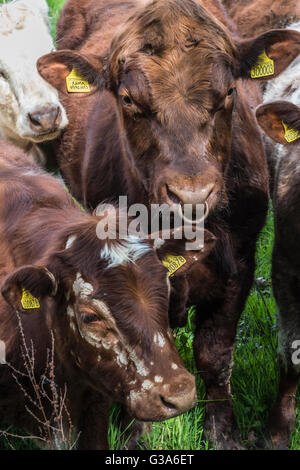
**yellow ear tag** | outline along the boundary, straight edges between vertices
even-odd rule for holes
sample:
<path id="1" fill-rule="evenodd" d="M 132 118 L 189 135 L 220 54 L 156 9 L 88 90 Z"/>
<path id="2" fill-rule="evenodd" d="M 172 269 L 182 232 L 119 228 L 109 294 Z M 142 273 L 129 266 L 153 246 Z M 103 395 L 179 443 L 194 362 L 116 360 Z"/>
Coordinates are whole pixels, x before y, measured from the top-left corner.
<path id="1" fill-rule="evenodd" d="M 175 273 L 177 271 L 187 262 L 185 258 L 181 256 L 167 255 L 162 262 L 164 266 L 168 269 L 168 277 L 172 277 Z"/>
<path id="2" fill-rule="evenodd" d="M 284 128 L 285 134 L 285 138 L 288 143 L 290 143 L 295 141 L 300 138 L 300 134 L 298 130 L 287 127 L 289 126 L 283 122 L 282 123 Z"/>
<path id="3" fill-rule="evenodd" d="M 69 93 L 89 93 L 90 91 L 90 86 L 88 81 L 87 81 L 73 68 L 71 72 L 66 78 L 67 89 Z"/>
<path id="4" fill-rule="evenodd" d="M 23 288 L 21 303 L 23 308 L 26 309 L 31 309 L 40 308 L 40 304 L 37 298 L 36 298 L 28 291 Z"/>
<path id="5" fill-rule="evenodd" d="M 257 61 L 257 63 L 252 67 L 251 72 L 251 78 L 254 79 L 262 77 L 265 77 L 274 75 L 275 71 L 274 70 L 274 61 L 268 57 L 265 51 L 264 51 L 258 56 Z"/>

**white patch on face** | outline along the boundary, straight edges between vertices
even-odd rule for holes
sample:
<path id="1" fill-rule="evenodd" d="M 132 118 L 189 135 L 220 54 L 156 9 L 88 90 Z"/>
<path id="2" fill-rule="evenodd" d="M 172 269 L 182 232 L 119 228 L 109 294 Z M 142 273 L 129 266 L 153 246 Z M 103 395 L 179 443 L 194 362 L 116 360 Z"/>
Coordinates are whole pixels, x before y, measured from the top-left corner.
<path id="1" fill-rule="evenodd" d="M 142 384 L 142 389 L 146 390 L 150 390 L 153 386 L 153 383 L 148 380 L 145 380 Z"/>
<path id="2" fill-rule="evenodd" d="M 104 302 L 96 299 L 92 299 L 91 304 L 101 311 L 101 314 L 106 317 L 107 321 L 115 331 L 115 337 L 108 340 L 104 338 L 100 338 L 95 334 L 85 330 L 83 331 L 80 330 L 82 337 L 88 341 L 92 345 L 98 349 L 102 347 L 107 350 L 113 350 L 116 356 L 116 361 L 119 366 L 126 369 L 130 361 L 132 361 L 139 375 L 146 377 L 149 373 L 142 359 L 139 359 L 135 352 L 125 340 L 118 328 L 109 308 Z M 76 292 L 80 287 L 80 293 L 82 288 L 82 283 L 85 285 L 84 290 L 89 292 L 92 287 L 89 283 L 90 288 L 86 288 L 86 283 L 82 279 L 80 274 L 77 274 L 78 286 L 76 283 Z"/>
<path id="3" fill-rule="evenodd" d="M 81 333 L 83 338 L 91 345 L 96 348 L 99 349 L 102 347 L 101 339 L 95 334 L 89 331 L 90 332 L 85 333 Z"/>
<path id="4" fill-rule="evenodd" d="M 154 381 L 157 383 L 162 383 L 163 381 L 163 377 L 159 376 L 155 376 Z"/>
<path id="5" fill-rule="evenodd" d="M 76 279 L 73 284 L 73 290 L 76 296 L 82 298 L 86 298 L 93 293 L 93 287 L 91 284 L 84 281 L 80 273 L 77 273 Z"/>
<path id="6" fill-rule="evenodd" d="M 139 359 L 134 351 L 132 351 L 129 353 L 129 357 L 133 362 L 137 370 L 137 373 L 142 376 L 146 377 L 149 373 L 149 370 L 146 368 L 143 360 Z"/>
<path id="7" fill-rule="evenodd" d="M 160 333 L 156 333 L 154 336 L 153 340 L 155 344 L 156 344 L 161 348 L 163 348 L 165 345 L 166 341 L 164 337 Z"/>
<path id="8" fill-rule="evenodd" d="M 114 321 L 110 310 L 106 303 L 102 301 L 96 299 L 92 299 L 92 304 L 104 315 L 108 318 Z"/>
<path id="9" fill-rule="evenodd" d="M 67 315 L 71 318 L 75 318 L 75 314 L 73 308 L 70 306 L 68 306 L 67 309 Z"/>
<path id="10" fill-rule="evenodd" d="M 133 404 L 136 401 L 138 401 L 140 396 L 140 392 L 138 392 L 130 391 L 130 400 Z"/>
<path id="11" fill-rule="evenodd" d="M 76 236 L 72 236 L 70 237 L 69 237 L 66 243 L 66 247 L 64 248 L 68 249 L 70 248 L 76 239 Z"/>
<path id="12" fill-rule="evenodd" d="M 178 368 L 178 366 L 174 363 L 173 362 L 171 366 L 173 370 L 177 370 Z"/>
<path id="13" fill-rule="evenodd" d="M 64 128 L 68 123 L 66 113 L 59 100 L 57 91 L 39 75 L 36 65 L 38 58 L 54 50 L 54 44 L 51 36 L 48 15 L 48 8 L 45 0 L 22 0 L 9 3 L 0 6 L 0 70 L 4 72 L 0 79 L 0 133 L 3 138 L 10 141 L 23 148 L 27 147 L 29 141 L 43 141 L 53 137 L 51 133 L 43 135 L 38 131 L 33 131 L 30 125 L 29 114 L 33 114 L 42 108 L 56 107 L 60 111 L 62 119 L 59 129 Z"/>
<path id="14" fill-rule="evenodd" d="M 105 244 L 105 247 L 101 250 L 100 254 L 100 258 L 108 261 L 109 263 L 107 267 L 110 268 L 117 267 L 129 262 L 133 263 L 147 253 L 151 251 L 151 247 L 147 244 L 141 239 L 137 237 L 130 236 L 125 240 L 112 242 L 111 245 Z"/>

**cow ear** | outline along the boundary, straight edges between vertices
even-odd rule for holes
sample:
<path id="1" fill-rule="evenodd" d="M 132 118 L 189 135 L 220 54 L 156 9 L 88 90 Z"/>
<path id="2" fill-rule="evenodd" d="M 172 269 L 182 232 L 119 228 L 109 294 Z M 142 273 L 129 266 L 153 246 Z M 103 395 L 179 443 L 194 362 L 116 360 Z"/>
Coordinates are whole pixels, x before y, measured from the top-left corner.
<path id="1" fill-rule="evenodd" d="M 101 88 L 103 88 L 105 84 L 102 58 L 94 55 L 83 55 L 79 53 L 68 50 L 62 50 L 45 55 L 38 59 L 37 64 L 37 69 L 41 76 L 55 88 L 65 94 L 76 93 L 76 96 L 85 96 L 93 93 Z"/>
<path id="2" fill-rule="evenodd" d="M 294 143 L 300 139 L 300 108 L 292 103 L 284 101 L 276 101 L 278 102 L 268 103 L 257 108 L 256 113 L 257 121 L 266 134 L 272 139 L 277 142 L 284 145 L 289 145 Z"/>
<path id="3" fill-rule="evenodd" d="M 215 236 L 207 230 L 204 230 L 204 244 L 197 250 L 190 251 L 186 250 L 186 246 L 187 240 L 184 239 L 180 240 L 172 238 L 169 240 L 156 239 L 154 242 L 154 247 L 157 251 L 158 256 L 168 271 L 168 276 L 172 278 L 186 274 L 195 264 L 201 262 L 207 257 L 214 247 L 216 242 Z"/>
<path id="4" fill-rule="evenodd" d="M 5 278 L 1 286 L 1 294 L 9 305 L 19 312 L 25 312 L 40 309 L 40 300 L 47 296 L 55 296 L 57 292 L 57 282 L 53 274 L 45 267 L 31 266 L 26 266 L 16 270 Z"/>
<path id="5" fill-rule="evenodd" d="M 244 78 L 249 78 L 261 80 L 266 80 L 274 78 L 284 71 L 300 53 L 300 32 L 291 30 L 271 30 L 255 38 L 247 40 L 240 41 L 237 45 L 240 62 L 240 66 L 238 76 Z"/>

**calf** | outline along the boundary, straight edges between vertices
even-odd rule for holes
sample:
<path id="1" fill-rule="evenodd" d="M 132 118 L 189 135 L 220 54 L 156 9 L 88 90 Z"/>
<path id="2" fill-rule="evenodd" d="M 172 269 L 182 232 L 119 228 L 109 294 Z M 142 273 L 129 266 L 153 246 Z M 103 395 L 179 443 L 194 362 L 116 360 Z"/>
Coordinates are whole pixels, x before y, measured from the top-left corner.
<path id="1" fill-rule="evenodd" d="M 107 449 L 107 432 L 109 413 L 112 401 L 124 404 L 130 416 L 142 421 L 167 419 L 186 411 L 195 404 L 196 394 L 194 378 L 185 369 L 175 347 L 168 323 L 169 283 L 166 269 L 159 259 L 174 251 L 171 240 L 159 243 L 159 251 L 153 250 L 153 241 L 144 240 L 130 236 L 125 239 L 99 239 L 96 233 L 108 219 L 83 213 L 58 180 L 26 162 L 26 157 L 12 147 L 0 146 L 0 222 L 1 266 L 0 333 L 1 345 L 5 344 L 7 365 L 0 365 L 0 421 L 23 428 L 35 436 L 50 438 L 46 431 L 50 429 L 50 436 L 62 437 L 71 422 L 79 436 L 78 449 Z M 64 396 L 63 402 L 68 412 L 49 401 L 54 392 Z M 46 362 L 53 347 L 55 367 Z M 202 253 L 196 252 L 186 265 L 191 266 Z M 48 385 L 49 366 L 51 379 Z M 31 368 L 28 374 L 28 359 Z"/>
<path id="2" fill-rule="evenodd" d="M 48 8 L 46 0 L 17 0 L 0 6 L 0 137 L 15 144 L 26 152 L 37 161 L 44 162 L 43 153 L 36 144 L 56 138 L 60 132 L 68 123 L 65 111 L 59 101 L 56 90 L 41 78 L 36 69 L 36 61 L 42 55 L 54 50 L 54 46 L 50 31 L 50 26 L 48 16 Z"/>
<path id="3" fill-rule="evenodd" d="M 42 76 L 59 89 L 71 123 L 58 144 L 57 156 L 61 170 L 72 192 L 88 207 L 93 208 L 104 198 L 116 199 L 120 195 L 127 195 L 130 203 L 143 202 L 148 205 L 155 203 L 205 205 L 210 211 L 206 226 L 217 238 L 216 247 L 205 261 L 197 264 L 187 273 L 172 281 L 170 319 L 174 327 L 179 317 L 181 326 L 186 318 L 186 307 L 196 304 L 196 327 L 194 347 L 197 366 L 205 381 L 207 396 L 206 433 L 213 440 L 217 439 L 217 448 L 235 448 L 232 399 L 230 387 L 230 376 L 237 323 L 253 281 L 256 239 L 265 221 L 268 204 L 268 172 L 260 133 L 253 110 L 261 101 L 259 82 L 279 75 L 300 52 L 300 33 L 291 31 L 271 31 L 261 36 L 243 41 L 229 32 L 225 12 L 218 1 L 166 0 L 123 2 L 110 0 L 69 0 L 62 11 L 58 26 L 58 43 L 61 50 L 41 58 L 37 66 Z M 255 73 L 263 51 L 274 67 L 269 73 Z M 174 307 L 183 309 L 174 317 Z"/>
<path id="4" fill-rule="evenodd" d="M 300 263 L 299 246 L 300 234 L 299 221 L 300 191 L 299 187 L 300 179 L 299 159 L 300 155 L 300 108 L 295 104 L 285 101 L 278 101 L 264 105 L 257 109 L 257 117 L 258 121 L 268 136 L 275 141 L 273 148 L 273 157 L 276 162 L 274 169 L 274 180 L 273 199 L 275 222 L 275 242 L 273 254 L 273 264 L 272 275 L 274 294 L 278 308 L 280 381 L 278 395 L 270 415 L 269 429 L 270 433 L 270 445 L 279 448 L 286 448 L 295 422 L 295 407 L 296 391 L 300 374 L 299 364 L 300 326 L 299 312 L 300 308 L 299 280 L 300 276 Z M 294 91 L 292 100 L 300 105 L 299 89 Z"/>

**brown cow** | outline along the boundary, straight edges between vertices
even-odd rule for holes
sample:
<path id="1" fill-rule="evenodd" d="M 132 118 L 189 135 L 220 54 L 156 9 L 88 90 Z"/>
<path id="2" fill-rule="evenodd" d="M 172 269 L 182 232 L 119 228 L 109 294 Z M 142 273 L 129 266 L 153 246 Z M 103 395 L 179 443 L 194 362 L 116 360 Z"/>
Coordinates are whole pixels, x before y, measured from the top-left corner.
<path id="1" fill-rule="evenodd" d="M 194 405 L 196 396 L 194 377 L 186 371 L 176 349 L 168 324 L 169 284 L 166 270 L 158 257 L 174 251 L 172 240 L 161 242 L 158 253 L 152 248 L 153 241 L 135 238 L 100 240 L 95 232 L 104 219 L 84 212 L 77 206 L 58 180 L 29 164 L 24 155 L 6 143 L 0 146 L 0 240 L 2 257 L 1 262 L 0 339 L 6 346 L 6 360 L 9 365 L 0 365 L 0 421 L 23 428 L 36 436 L 40 436 L 38 429 L 47 421 L 53 436 L 61 435 L 53 429 L 58 427 L 59 410 L 51 408 L 44 391 L 51 398 L 53 390 L 63 391 L 66 384 L 65 404 L 68 410 L 60 427 L 67 426 L 70 419 L 77 432 L 81 432 L 78 443 L 80 449 L 107 449 L 107 428 L 111 401 L 124 403 L 130 416 L 143 421 L 168 419 L 185 411 Z M 51 351 L 51 335 L 53 335 L 55 356 L 55 384 L 47 382 L 47 349 Z M 34 368 L 29 378 L 26 374 L 26 347 L 29 352 Z M 37 406 L 35 380 L 38 384 L 41 401 Z M 195 252 L 189 266 L 203 253 Z M 41 435 L 47 434 L 43 425 Z M 22 325 L 21 335 L 19 321 Z"/>
<path id="2" fill-rule="evenodd" d="M 271 31 L 259 37 L 245 41 L 232 36 L 221 21 L 226 22 L 225 14 L 218 1 L 200 2 L 189 0 L 157 0 L 149 2 L 127 2 L 108 0 L 69 0 L 65 5 L 58 23 L 58 43 L 61 50 L 40 59 L 38 67 L 43 77 L 61 90 L 61 97 L 68 113 L 70 125 L 59 143 L 57 156 L 61 170 L 73 193 L 89 207 L 94 207 L 104 198 L 116 199 L 121 194 L 127 195 L 130 203 L 207 204 L 211 212 L 206 225 L 218 239 L 215 249 L 205 263 L 195 265 L 189 273 L 174 280 L 170 314 L 172 325 L 176 324 L 173 307 L 179 306 L 185 310 L 176 314 L 182 324 L 186 317 L 185 306 L 197 304 L 196 327 L 194 347 L 197 366 L 205 380 L 208 401 L 205 427 L 208 435 L 217 439 L 217 448 L 234 448 L 233 433 L 233 411 L 230 387 L 231 366 L 237 324 L 253 281 L 255 244 L 264 222 L 268 205 L 268 176 L 261 136 L 253 111 L 261 101 L 260 86 L 250 79 L 251 71 L 264 49 L 275 68 L 271 78 L 281 73 L 300 52 L 300 34 L 292 31 Z M 73 66 L 89 83 L 81 82 L 81 86 L 90 88 L 90 93 L 67 93 L 66 80 Z"/>
<path id="3" fill-rule="evenodd" d="M 300 22 L 300 4 L 298 0 L 221 0 L 225 7 L 231 18 L 237 27 L 239 34 L 243 37 L 252 37 L 253 35 L 260 34 L 274 28 L 284 28 L 296 22 Z"/>
<path id="4" fill-rule="evenodd" d="M 273 159 L 276 164 L 274 168 L 274 183 L 273 200 L 275 220 L 275 242 L 273 256 L 272 276 L 274 293 L 278 307 L 280 381 L 278 395 L 270 415 L 269 429 L 271 440 L 270 445 L 280 449 L 288 447 L 290 435 L 295 422 L 295 406 L 296 392 L 300 374 L 299 361 L 300 332 L 299 313 L 300 305 L 299 282 L 300 269 L 299 242 L 300 233 L 299 224 L 300 190 L 299 192 L 300 172 L 299 160 L 300 156 L 300 108 L 291 102 L 280 101 L 262 105 L 257 111 L 258 121 L 268 136 L 276 142 L 273 146 Z M 296 89 L 293 98 L 297 97 Z"/>

